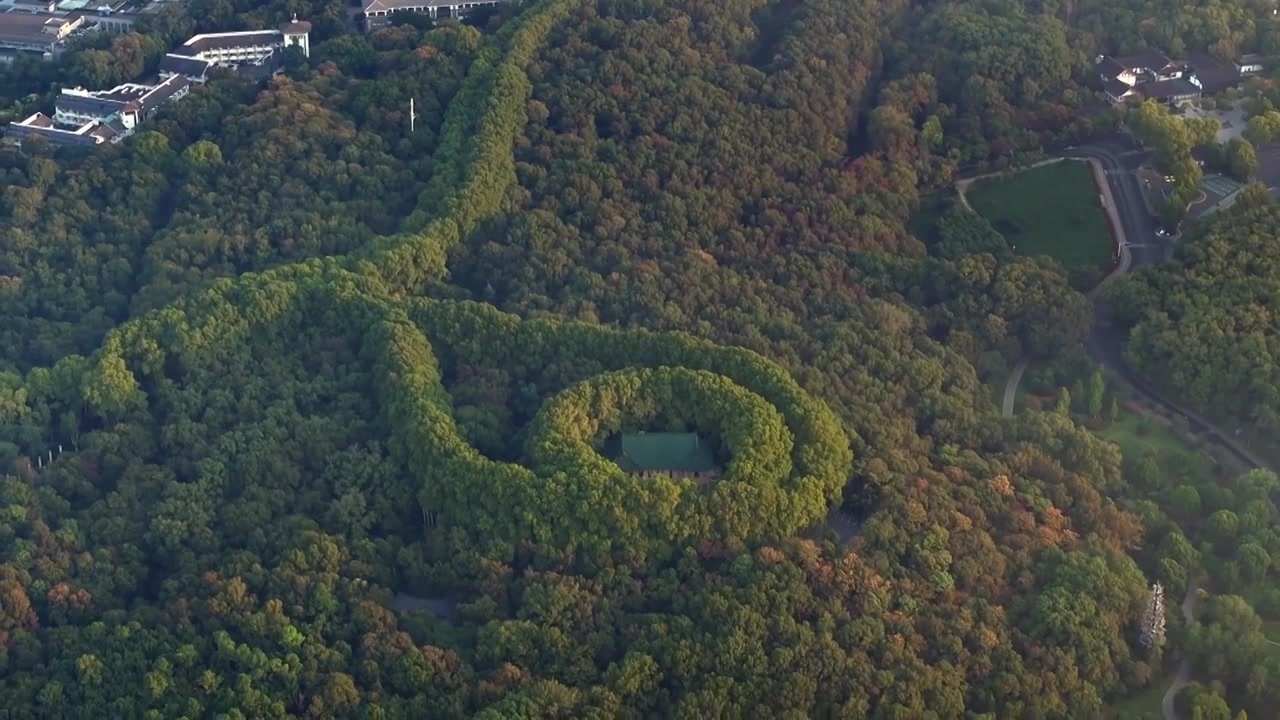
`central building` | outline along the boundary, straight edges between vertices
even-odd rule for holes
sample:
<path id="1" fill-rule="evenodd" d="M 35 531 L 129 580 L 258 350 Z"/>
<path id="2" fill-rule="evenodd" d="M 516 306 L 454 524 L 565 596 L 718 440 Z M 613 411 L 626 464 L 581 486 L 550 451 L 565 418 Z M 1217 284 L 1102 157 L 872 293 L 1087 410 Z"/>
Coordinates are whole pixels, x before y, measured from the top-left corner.
<path id="1" fill-rule="evenodd" d="M 695 433 L 640 433 L 617 433 L 605 443 L 604 455 L 613 461 L 623 470 L 633 476 L 646 478 L 662 476 L 668 476 L 674 479 L 687 479 L 703 482 L 719 478 L 722 472 L 716 460 L 712 447 Z"/>

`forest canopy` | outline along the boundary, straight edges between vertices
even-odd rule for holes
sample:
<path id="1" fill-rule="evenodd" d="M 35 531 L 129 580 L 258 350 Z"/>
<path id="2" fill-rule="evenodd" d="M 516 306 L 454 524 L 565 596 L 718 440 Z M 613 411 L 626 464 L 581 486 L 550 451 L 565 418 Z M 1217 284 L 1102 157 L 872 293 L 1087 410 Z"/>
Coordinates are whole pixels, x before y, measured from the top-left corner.
<path id="1" fill-rule="evenodd" d="M 1179 507 L 1213 512 L 1200 548 L 1146 504 L 1113 498 L 1131 486 L 1133 460 L 1061 412 L 999 418 L 988 385 L 1020 357 L 1070 353 L 1088 329 L 1088 304 L 1055 261 L 1016 257 L 989 225 L 941 201 L 936 218 L 907 230 L 923 193 L 948 184 L 961 169 L 1002 166 L 1098 130 L 1091 55 L 1168 42 L 1221 52 L 1273 49 L 1274 30 L 1255 25 L 1249 2 L 1172 9 L 1157 23 L 1133 3 L 1056 6 L 978 3 L 542 0 L 475 26 L 402 24 L 367 35 L 342 34 L 338 3 L 319 3 L 314 56 L 262 88 L 224 76 L 169 108 L 131 142 L 99 152 L 3 155 L 0 297 L 9 320 L 0 383 L 0 651 L 0 692 L 19 717 L 49 717 L 88 709 L 103 717 L 781 717 L 981 718 L 1089 716 L 1160 677 L 1164 657 L 1141 643 L 1152 578 L 1190 588 L 1205 556 L 1238 554 L 1221 583 L 1245 593 L 1275 577 L 1274 475 L 1247 476 L 1228 492 L 1205 481 L 1179 494 Z M 705 491 L 673 480 L 630 478 L 594 451 L 598 434 L 664 419 L 698 426 L 729 448 L 726 476 Z M 1257 654 L 1257 618 L 1225 599 L 1187 633 L 1198 668 L 1228 668 L 1232 707 L 1273 708 L 1276 683 L 1238 677 Z M 284 4 L 200 2 L 202 30 L 278 22 Z M 98 54 L 49 71 L 89 73 L 110 65 Z M 1219 640 L 1238 629 L 1250 640 L 1238 656 Z M 409 96 L 423 114 L 413 135 L 404 129 Z"/>
<path id="2" fill-rule="evenodd" d="M 1265 189 L 1255 185 L 1247 189 L 1230 209 L 1208 217 L 1178 244 L 1172 263 L 1144 268 L 1115 289 L 1113 305 L 1116 319 L 1130 330 L 1125 356 L 1166 389 L 1177 388 L 1177 395 L 1230 427 L 1247 427 L 1260 438 L 1274 438 L 1280 430 L 1280 343 L 1273 318 L 1280 312 L 1280 206 L 1268 197 Z"/>

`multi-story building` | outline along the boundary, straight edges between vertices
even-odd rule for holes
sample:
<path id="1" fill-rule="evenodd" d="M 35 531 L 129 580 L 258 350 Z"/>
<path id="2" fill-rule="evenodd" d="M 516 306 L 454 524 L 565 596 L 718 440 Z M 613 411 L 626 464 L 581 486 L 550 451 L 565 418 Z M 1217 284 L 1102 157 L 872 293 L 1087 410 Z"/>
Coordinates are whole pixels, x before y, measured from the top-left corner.
<path id="1" fill-rule="evenodd" d="M 1260 54 L 1245 54 L 1236 59 L 1234 65 L 1238 72 L 1243 76 L 1254 75 L 1261 72 L 1265 69 L 1264 64 L 1264 56 Z"/>
<path id="2" fill-rule="evenodd" d="M 434 19 L 461 18 L 480 7 L 495 7 L 506 0 L 366 0 L 363 9 L 363 16 L 366 29 L 370 30 L 390 24 L 395 13 L 416 13 L 426 15 Z"/>
<path id="3" fill-rule="evenodd" d="M 1189 52 L 1185 61 L 1175 62 L 1159 51 L 1149 50 L 1135 55 L 1124 57 L 1099 56 L 1095 61 L 1109 99 L 1116 104 L 1131 98 L 1155 100 L 1174 104 L 1206 95 L 1213 95 L 1241 85 L 1246 78 L 1263 71 L 1263 57 L 1256 54 L 1244 55 L 1229 64 L 1222 62 L 1205 52 Z"/>
<path id="4" fill-rule="evenodd" d="M 56 0 L 11 0 L 8 4 L 10 10 L 14 12 L 35 13 L 43 13 L 50 14 L 55 12 L 57 3 Z"/>
<path id="5" fill-rule="evenodd" d="M 153 114 L 164 103 L 184 97 L 190 91 L 190 81 L 180 76 L 172 76 L 155 85 L 123 84 L 106 91 L 89 91 L 82 88 L 63 89 L 56 101 L 54 115 L 50 117 L 38 112 L 23 120 L 10 124 L 7 136 L 19 142 L 27 138 L 39 137 L 57 145 L 96 145 L 105 142 L 117 142 L 133 133 L 138 125 Z"/>
<path id="6" fill-rule="evenodd" d="M 137 16 L 129 13 L 113 13 L 82 13 L 84 26 L 89 30 L 99 32 L 127 33 L 133 30 Z"/>
<path id="7" fill-rule="evenodd" d="M 162 59 L 158 70 L 162 77 L 181 76 L 195 83 L 205 82 L 210 70 L 215 67 L 224 67 L 239 71 L 258 72 L 274 70 L 279 64 L 283 51 L 290 47 L 297 47 L 309 58 L 309 41 L 310 23 L 298 20 L 296 14 L 291 21 L 283 24 L 277 30 L 267 30 L 200 34 L 192 37 L 180 47 Z"/>
<path id="8" fill-rule="evenodd" d="M 1175 103 L 1202 96 L 1203 88 L 1194 68 L 1184 63 L 1177 63 L 1158 50 L 1148 50 L 1135 55 L 1123 57 L 1099 56 L 1096 63 L 1108 97 L 1113 103 L 1119 103 L 1133 97 L 1152 99 L 1163 102 Z"/>
<path id="9" fill-rule="evenodd" d="M 58 127 L 53 119 L 38 112 L 23 120 L 11 123 L 6 133 L 6 138 L 20 146 L 26 140 L 39 139 L 57 146 L 73 146 L 90 147 L 109 142 L 113 143 L 118 142 L 127 135 L 127 130 L 117 121 L 95 121 L 76 128 L 68 128 Z"/>
<path id="10" fill-rule="evenodd" d="M 0 13 L 0 49 L 39 53 L 47 58 L 57 55 L 68 37 L 84 25 L 83 16 L 66 16 L 35 12 L 15 12 Z"/>

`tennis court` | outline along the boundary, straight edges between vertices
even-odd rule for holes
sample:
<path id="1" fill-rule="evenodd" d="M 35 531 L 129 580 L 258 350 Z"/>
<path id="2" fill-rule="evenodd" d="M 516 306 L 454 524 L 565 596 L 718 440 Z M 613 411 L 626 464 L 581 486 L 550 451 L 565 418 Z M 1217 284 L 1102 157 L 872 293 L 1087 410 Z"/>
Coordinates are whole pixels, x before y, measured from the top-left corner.
<path id="1" fill-rule="evenodd" d="M 1226 197 L 1243 188 L 1241 184 L 1235 181 L 1225 177 L 1217 175 L 1211 175 L 1204 178 L 1202 182 L 1202 187 L 1207 191 L 1221 197 Z"/>

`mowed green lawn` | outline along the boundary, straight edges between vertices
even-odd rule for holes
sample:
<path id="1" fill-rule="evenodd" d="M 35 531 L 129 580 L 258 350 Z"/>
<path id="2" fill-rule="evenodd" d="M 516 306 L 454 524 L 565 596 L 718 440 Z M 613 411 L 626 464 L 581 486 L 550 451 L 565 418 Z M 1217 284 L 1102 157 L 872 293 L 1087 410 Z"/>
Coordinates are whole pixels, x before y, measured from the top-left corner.
<path id="1" fill-rule="evenodd" d="M 1100 268 L 1109 264 L 1113 256 L 1113 246 L 1106 217 L 1088 164 L 1082 161 L 1063 161 L 1030 169 L 1011 175 L 975 183 L 966 193 L 971 206 L 992 224 L 1020 254 L 1029 256 L 1048 255 L 1058 259 L 1066 268 Z"/>
<path id="2" fill-rule="evenodd" d="M 1144 418 L 1125 407 L 1114 423 L 1095 432 L 1100 436 L 1118 445 L 1124 457 L 1133 457 L 1151 453 L 1162 471 L 1172 476 L 1181 473 L 1203 474 L 1210 471 L 1205 458 L 1189 448 L 1174 432 L 1157 422 Z"/>
<path id="3" fill-rule="evenodd" d="M 1147 687 L 1136 694 L 1109 704 L 1104 709 L 1104 717 L 1109 720 L 1118 718 L 1150 720 L 1163 720 L 1163 714 L 1161 704 L 1163 697 L 1174 677 L 1174 672 L 1169 674 L 1157 676 Z"/>

